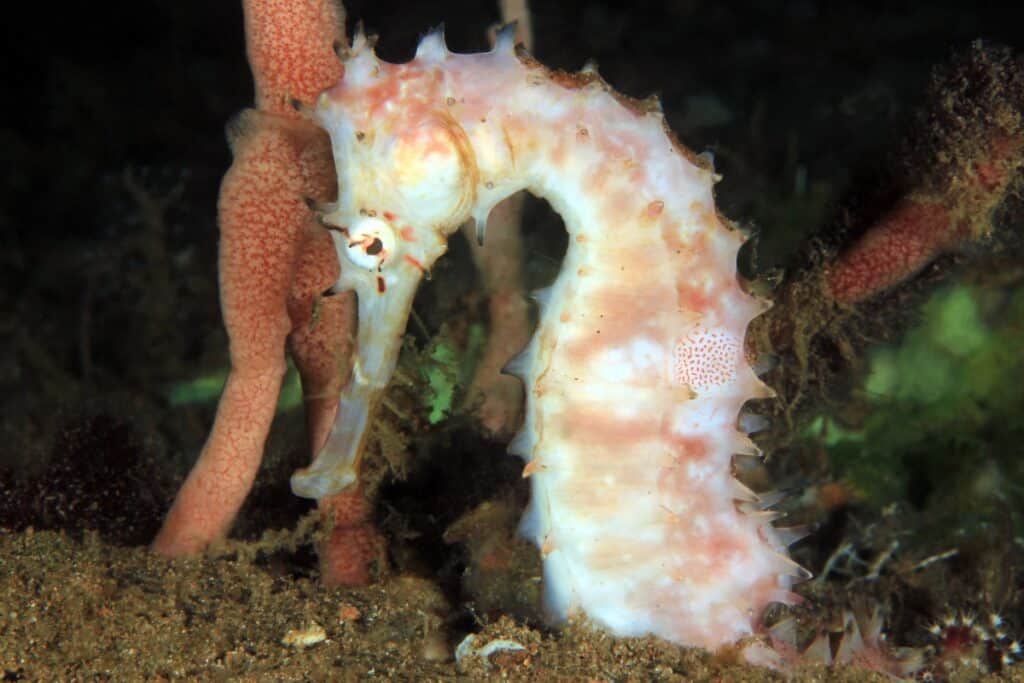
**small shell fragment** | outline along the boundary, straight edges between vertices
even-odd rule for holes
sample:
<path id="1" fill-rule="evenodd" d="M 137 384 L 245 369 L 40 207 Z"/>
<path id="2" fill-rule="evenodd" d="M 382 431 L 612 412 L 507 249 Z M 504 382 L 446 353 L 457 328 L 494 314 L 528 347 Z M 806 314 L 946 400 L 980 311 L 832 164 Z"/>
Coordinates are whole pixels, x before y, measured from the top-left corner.
<path id="1" fill-rule="evenodd" d="M 323 627 L 313 621 L 304 628 L 289 630 L 281 640 L 282 644 L 299 649 L 306 649 L 326 640 L 327 635 Z"/>
<path id="2" fill-rule="evenodd" d="M 495 639 L 479 647 L 474 647 L 478 638 L 473 634 L 468 634 L 459 644 L 455 650 L 456 665 L 463 664 L 467 658 L 481 658 L 489 669 L 491 663 L 489 657 L 496 653 L 509 651 L 514 652 L 527 650 L 524 646 L 514 641 L 506 639 Z"/>

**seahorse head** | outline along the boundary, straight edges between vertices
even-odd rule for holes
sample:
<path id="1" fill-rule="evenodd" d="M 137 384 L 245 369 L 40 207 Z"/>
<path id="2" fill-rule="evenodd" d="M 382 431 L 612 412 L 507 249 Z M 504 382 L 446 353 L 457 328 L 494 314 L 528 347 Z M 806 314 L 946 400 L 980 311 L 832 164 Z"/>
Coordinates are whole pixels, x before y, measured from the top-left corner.
<path id="1" fill-rule="evenodd" d="M 365 39 L 357 36 L 342 81 L 321 96 L 315 117 L 331 136 L 340 192 L 338 202 L 324 217 L 327 224 L 351 230 L 390 232 L 394 249 L 387 257 L 391 259 L 409 254 L 426 267 L 441 254 L 431 249 L 469 217 L 479 180 L 475 156 L 467 134 L 446 110 L 441 73 L 423 50 L 408 64 L 389 64 L 378 59 Z M 358 266 L 382 259 L 366 259 L 357 252 L 352 260 Z"/>
<path id="2" fill-rule="evenodd" d="M 420 280 L 446 250 L 448 236 L 470 217 L 477 198 L 480 171 L 467 133 L 447 111 L 443 72 L 435 58 L 438 47 L 419 53 L 414 61 L 400 65 L 380 61 L 364 37 L 358 35 L 345 61 L 343 80 L 320 96 L 312 116 L 330 135 L 339 189 L 338 201 L 322 208 L 321 222 L 332 232 L 341 268 L 335 291 L 355 290 L 358 301 L 358 329 L 351 380 L 342 395 L 338 418 L 326 445 L 309 469 L 298 471 L 291 481 L 296 494 L 317 498 L 332 494 L 357 480 L 361 445 L 370 416 L 393 371 L 413 299 Z M 447 52 L 438 36 L 439 49 Z"/>

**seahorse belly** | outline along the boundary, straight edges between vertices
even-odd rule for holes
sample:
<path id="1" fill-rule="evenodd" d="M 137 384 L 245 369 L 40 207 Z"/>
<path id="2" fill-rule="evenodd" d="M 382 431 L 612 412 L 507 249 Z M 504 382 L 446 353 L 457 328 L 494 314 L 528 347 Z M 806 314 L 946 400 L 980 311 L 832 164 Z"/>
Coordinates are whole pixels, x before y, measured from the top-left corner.
<path id="1" fill-rule="evenodd" d="M 782 598 L 785 567 L 766 523 L 737 509 L 736 500 L 745 496 L 731 475 L 732 454 L 752 451 L 748 439 L 735 428 L 742 402 L 765 393 L 742 356 L 747 321 L 762 309 L 736 285 L 735 262 L 738 241 L 714 216 L 707 173 L 694 173 L 691 205 L 670 199 L 656 220 L 643 220 L 644 202 L 602 212 L 613 222 L 591 223 L 570 238 L 574 252 L 557 280 L 529 354 L 527 426 L 515 448 L 528 458 L 533 498 L 522 530 L 545 551 L 545 586 L 551 609 L 562 617 L 578 609 L 619 635 L 637 635 L 650 632 L 682 642 L 714 646 L 750 632 L 752 621 L 769 601 Z M 609 229 L 630 219 L 630 234 Z"/>
<path id="2" fill-rule="evenodd" d="M 770 394 L 748 365 L 742 349 L 746 326 L 766 305 L 743 292 L 736 278 L 736 257 L 743 237 L 719 220 L 712 193 L 714 171 L 668 135 L 661 112 L 619 96 L 593 74 L 557 74 L 514 52 L 507 35 L 490 54 L 452 55 L 436 33 L 424 39 L 412 63 L 386 65 L 357 40 L 343 83 L 322 96 L 317 115 L 331 135 L 342 194 L 329 219 L 347 236 L 338 253 L 375 241 L 353 239 L 354 230 L 400 236 L 384 241 L 386 259 L 374 253 L 365 276 L 343 275 L 343 281 L 360 292 L 360 351 L 389 344 L 408 304 L 385 303 L 394 291 L 409 299 L 421 273 L 441 252 L 434 246 L 469 215 L 482 222 L 495 203 L 523 187 L 546 199 L 565 221 L 570 243 L 557 281 L 538 297 L 542 306 L 539 327 L 527 350 L 509 366 L 527 384 L 526 424 L 509 449 L 526 459 L 533 495 L 521 529 L 544 554 L 546 599 L 553 617 L 561 620 L 577 612 L 619 636 L 652 633 L 679 643 L 715 647 L 748 634 L 768 602 L 789 600 L 788 585 L 795 572 L 755 496 L 732 478 L 732 455 L 756 450 L 735 424 L 743 402 Z M 338 447 L 305 474 L 315 490 L 331 490 L 335 460 L 352 471 L 355 438 L 338 431 Z M 391 312 L 386 325 L 373 317 L 372 305 Z M 415 269 L 404 264 L 403 255 L 414 255 Z"/>
<path id="3" fill-rule="evenodd" d="M 723 225 L 714 210 L 711 173 L 690 163 L 663 138 L 662 146 L 676 163 L 648 164 L 632 173 L 611 173 L 586 193 L 590 216 L 567 224 L 571 243 L 560 275 L 548 295 L 536 335 L 522 361 L 527 388 L 527 424 L 512 449 L 527 459 L 533 495 L 522 529 L 545 552 L 545 589 L 549 607 L 560 618 L 579 610 L 615 633 L 626 636 L 653 633 L 682 643 L 716 646 L 747 634 L 768 601 L 786 599 L 789 567 L 767 521 L 737 509 L 736 500 L 750 497 L 731 476 L 732 455 L 753 450 L 749 440 L 735 428 L 742 403 L 767 393 L 743 357 L 745 327 L 764 307 L 739 289 L 735 265 L 740 236 Z M 581 195 L 585 187 L 571 186 L 547 189 L 553 195 Z M 589 134 L 592 146 L 604 143 L 600 129 Z"/>

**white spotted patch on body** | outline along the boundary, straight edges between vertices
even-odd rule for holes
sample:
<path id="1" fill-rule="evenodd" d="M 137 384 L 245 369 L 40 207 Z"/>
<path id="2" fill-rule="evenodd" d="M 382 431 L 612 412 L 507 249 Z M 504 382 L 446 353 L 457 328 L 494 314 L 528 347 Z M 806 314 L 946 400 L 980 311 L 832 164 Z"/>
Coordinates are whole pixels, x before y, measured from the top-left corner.
<path id="1" fill-rule="evenodd" d="M 726 332 L 698 331 L 677 342 L 673 351 L 672 368 L 673 379 L 679 384 L 689 386 L 696 391 L 707 391 L 723 385 L 727 385 L 736 380 L 738 367 L 741 360 L 742 346 L 738 339 Z"/>

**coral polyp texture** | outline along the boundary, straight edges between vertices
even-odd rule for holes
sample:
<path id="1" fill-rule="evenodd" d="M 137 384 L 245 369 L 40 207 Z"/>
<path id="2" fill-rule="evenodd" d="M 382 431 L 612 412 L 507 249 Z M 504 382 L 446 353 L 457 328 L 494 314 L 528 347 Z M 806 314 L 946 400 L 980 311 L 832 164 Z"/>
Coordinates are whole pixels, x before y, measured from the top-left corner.
<path id="1" fill-rule="evenodd" d="M 961 254 L 994 232 L 994 214 L 1009 196 L 1019 189 L 1019 172 L 1024 162 L 1024 125 L 1021 113 L 1024 102 L 1024 72 L 1019 61 L 1007 49 L 976 42 L 968 50 L 934 72 L 928 106 L 921 113 L 902 181 L 908 190 L 874 225 L 829 266 L 826 278 L 828 291 L 840 304 L 855 305 L 909 280 L 942 256 Z"/>
<path id="2" fill-rule="evenodd" d="M 540 305 L 539 327 L 525 350 L 507 368 L 526 383 L 526 423 L 509 448 L 525 460 L 533 495 L 521 527 L 544 556 L 546 604 L 556 620 L 577 614 L 618 635 L 654 634 L 679 643 L 716 647 L 749 634 L 769 602 L 792 602 L 789 585 L 803 571 L 789 560 L 762 501 L 732 477 L 732 456 L 757 450 L 736 424 L 743 403 L 772 394 L 756 376 L 743 354 L 746 325 L 768 305 L 743 291 L 737 280 L 736 258 L 745 237 L 719 216 L 713 199 L 714 169 L 674 140 L 656 103 L 636 102 L 614 92 L 592 71 L 572 75 L 550 71 L 513 47 L 512 31 L 506 28 L 488 54 L 451 54 L 438 31 L 423 38 L 411 63 L 391 64 L 378 59 L 367 39 L 358 35 L 344 58 L 345 76 L 319 97 L 312 117 L 330 134 L 339 189 L 338 200 L 321 207 L 343 267 L 335 289 L 357 291 L 359 325 L 352 370 L 333 431 L 313 464 L 292 476 L 293 491 L 312 498 L 331 496 L 358 482 L 362 441 L 393 370 L 416 286 L 446 248 L 446 238 L 470 217 L 485 241 L 487 215 L 498 202 L 523 189 L 547 200 L 565 222 L 569 246 L 555 284 L 534 296 Z"/>
<path id="3" fill-rule="evenodd" d="M 295 3 L 276 0 L 245 0 L 244 7 L 248 54 L 256 87 L 256 109 L 242 113 L 229 129 L 234 160 L 221 185 L 219 201 L 221 306 L 230 341 L 231 368 L 211 433 L 152 546 L 166 556 L 194 555 L 227 534 L 257 475 L 281 387 L 287 346 L 303 380 L 309 440 L 314 449 L 324 442 L 337 408 L 337 396 L 345 382 L 355 309 L 349 295 L 324 299 L 321 294 L 337 277 L 339 267 L 328 236 L 316 223 L 305 199 L 326 201 L 337 195 L 327 136 L 298 113 L 294 104 L 309 101 L 344 74 L 332 47 L 343 40 L 341 6 L 330 0 Z M 336 501 L 323 500 L 325 515 L 338 529 L 339 536 L 326 540 L 324 557 L 337 558 L 336 564 L 322 564 L 322 574 L 328 584 L 362 579 L 383 548 L 383 540 L 365 518 L 359 492 L 350 491 Z M 349 550 L 342 557 L 335 550 L 340 544 Z"/>

